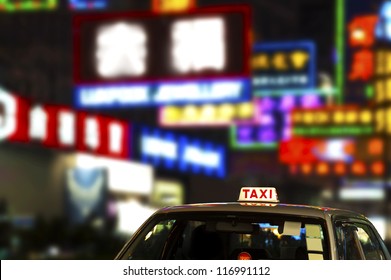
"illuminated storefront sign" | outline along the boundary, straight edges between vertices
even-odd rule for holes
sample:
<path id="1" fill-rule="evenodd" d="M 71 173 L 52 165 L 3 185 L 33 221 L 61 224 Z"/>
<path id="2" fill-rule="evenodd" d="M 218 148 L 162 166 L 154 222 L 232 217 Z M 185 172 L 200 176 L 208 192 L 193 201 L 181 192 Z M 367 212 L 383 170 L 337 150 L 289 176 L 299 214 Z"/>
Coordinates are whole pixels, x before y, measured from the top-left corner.
<path id="1" fill-rule="evenodd" d="M 318 162 L 314 164 L 313 163 L 291 164 L 289 166 L 290 173 L 294 175 L 301 175 L 328 176 L 332 175 L 337 176 L 347 176 L 367 178 L 376 178 L 384 176 L 384 172 L 385 168 L 382 160 L 370 162 L 355 161 L 351 163 L 337 162 Z"/>
<path id="2" fill-rule="evenodd" d="M 99 9 L 107 8 L 108 0 L 68 0 L 69 4 L 69 8 L 73 10 L 80 10 Z"/>
<path id="3" fill-rule="evenodd" d="M 196 105 L 176 106 L 167 106 L 159 108 L 159 125 L 169 127 L 184 126 L 228 126 L 234 123 L 238 124 L 241 123 L 252 123 L 257 122 L 255 111 L 256 107 L 254 102 L 246 102 L 242 103 L 232 104 L 226 103 L 217 105 L 213 104 L 209 104 L 197 106 Z"/>
<path id="4" fill-rule="evenodd" d="M 296 42 L 268 43 L 262 43 L 255 45 L 252 56 L 251 65 L 253 76 L 252 81 L 255 95 L 262 96 L 264 92 L 282 89 L 308 89 L 316 87 L 316 79 L 315 75 L 316 67 L 315 63 L 316 59 L 315 46 L 313 42 Z"/>
<path id="5" fill-rule="evenodd" d="M 130 84 L 126 85 L 104 86 L 81 86 L 76 89 L 75 94 L 75 106 L 78 108 L 114 108 L 140 106 L 152 106 L 176 104 L 185 104 L 192 103 L 196 104 L 209 103 L 215 103 L 236 102 L 245 101 L 250 99 L 250 85 L 248 80 L 244 79 L 240 80 L 191 82 L 155 84 L 155 86 L 143 84 L 135 85 Z"/>
<path id="6" fill-rule="evenodd" d="M 231 147 L 235 149 L 253 149 L 276 148 L 279 141 L 290 138 L 292 135 L 292 128 L 291 111 L 296 108 L 316 108 L 322 106 L 324 102 L 324 98 L 316 94 L 302 95 L 304 96 L 288 95 L 276 97 L 277 96 L 267 96 L 256 100 L 256 115 L 257 123 L 232 126 L 231 125 L 230 138 Z"/>
<path id="7" fill-rule="evenodd" d="M 0 0 L 0 12 L 3 11 L 11 12 L 27 10 L 52 10 L 56 9 L 58 4 L 58 0 L 25 0 L 21 1 L 9 0 Z"/>
<path id="8" fill-rule="evenodd" d="M 140 130 L 139 146 L 140 144 L 140 156 L 142 161 L 157 166 L 161 166 L 168 169 L 177 170 L 184 172 L 189 172 L 197 174 L 202 174 L 210 176 L 225 177 L 226 171 L 226 160 L 225 156 L 226 152 L 225 147 L 223 146 L 188 138 L 184 136 L 175 134 L 171 132 L 165 132 L 158 129 L 143 127 Z"/>
<path id="9" fill-rule="evenodd" d="M 279 160 L 283 163 L 307 163 L 323 161 L 330 162 L 343 162 L 348 163 L 353 161 L 357 152 L 356 149 L 356 142 L 351 139 L 322 139 L 300 138 L 293 138 L 293 139 L 282 141 L 279 146 Z"/>
<path id="10" fill-rule="evenodd" d="M 385 0 L 380 9 L 379 16 L 379 20 L 376 26 L 375 33 L 377 39 L 380 40 L 390 41 L 391 39 L 391 2 Z"/>
<path id="11" fill-rule="evenodd" d="M 367 81 L 373 76 L 374 70 L 374 53 L 371 48 L 373 45 L 375 40 L 374 35 L 374 30 L 379 18 L 375 15 L 365 15 L 356 17 L 352 20 L 348 27 L 349 33 L 349 43 L 351 48 L 355 48 L 352 57 L 351 69 L 349 75 L 349 80 L 354 81 L 360 80 L 361 81 Z"/>
<path id="12" fill-rule="evenodd" d="M 367 135 L 373 132 L 374 117 L 372 111 L 369 109 L 363 109 L 353 106 L 339 106 L 335 107 L 331 107 L 310 109 L 296 109 L 292 111 L 292 117 L 293 135 L 300 136 L 344 136 Z"/>
<path id="13" fill-rule="evenodd" d="M 248 95 L 250 68 L 249 64 L 250 46 L 249 26 L 249 10 L 247 6 L 229 6 L 220 8 L 206 8 L 194 10 L 185 14 L 177 13 L 168 14 L 163 17 L 154 13 L 124 13 L 77 15 L 73 19 L 74 65 L 74 79 L 77 104 L 81 106 L 113 106 L 117 103 L 123 106 L 140 105 L 151 105 L 193 102 L 222 102 L 225 98 L 227 102 L 240 101 Z"/>
<path id="14" fill-rule="evenodd" d="M 129 146 L 130 140 L 130 125 L 126 122 L 112 118 L 81 112 L 77 112 L 67 107 L 50 105 L 33 104 L 21 98 L 17 97 L 2 90 L 0 93 L 0 105 L 3 109 L 2 120 L 0 128 L 0 140 L 7 140 L 11 142 L 28 142 L 39 143 L 47 147 L 69 149 L 92 153 L 117 158 L 128 158 L 130 154 Z"/>
<path id="15" fill-rule="evenodd" d="M 196 1 L 194 0 L 152 0 L 152 10 L 157 13 L 162 13 L 160 14 L 175 12 L 185 12 L 195 8 L 196 6 Z"/>
<path id="16" fill-rule="evenodd" d="M 348 27 L 349 33 L 349 43 L 350 47 L 370 47 L 374 44 L 375 38 L 374 30 L 377 22 L 378 22 L 378 17 L 375 15 L 367 15 L 363 16 L 358 16 L 354 18 L 350 23 Z"/>
<path id="17" fill-rule="evenodd" d="M 374 114 L 375 118 L 375 132 L 390 135 L 391 133 L 391 107 L 388 107 L 384 108 L 377 108 Z"/>
<path id="18" fill-rule="evenodd" d="M 383 139 L 376 137 L 365 137 L 356 139 L 342 138 L 323 139 L 307 138 L 294 138 L 290 140 L 281 142 L 279 148 L 279 159 L 281 163 L 288 164 L 292 174 L 317 175 L 333 175 L 342 176 L 346 175 L 357 176 L 371 176 L 369 177 L 383 176 L 385 171 L 384 158 L 385 144 Z"/>

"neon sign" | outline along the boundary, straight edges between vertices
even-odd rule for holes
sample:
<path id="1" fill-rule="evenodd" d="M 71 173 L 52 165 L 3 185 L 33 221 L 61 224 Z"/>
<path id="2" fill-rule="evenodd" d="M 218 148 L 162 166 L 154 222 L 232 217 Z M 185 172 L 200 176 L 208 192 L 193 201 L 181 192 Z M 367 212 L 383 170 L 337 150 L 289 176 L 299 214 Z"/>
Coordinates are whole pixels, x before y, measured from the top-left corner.
<path id="1" fill-rule="evenodd" d="M 27 10 L 52 10 L 56 9 L 58 4 L 58 0 L 26 0 L 22 1 L 6 0 L 0 0 L 0 12 L 3 11 L 11 12 Z"/>
<path id="2" fill-rule="evenodd" d="M 151 85 L 143 84 L 132 84 L 109 86 L 111 85 L 101 86 L 81 86 L 76 88 L 75 95 L 75 106 L 79 108 L 110 108 L 121 107 L 144 106 L 151 106 L 194 103 L 194 104 L 211 103 L 220 103 L 245 101 L 250 99 L 250 85 L 248 80 L 243 79 L 241 80 L 211 81 L 190 82 L 168 83 Z"/>
<path id="3" fill-rule="evenodd" d="M 299 96 L 293 95 L 287 95 L 278 97 L 266 96 L 256 100 L 256 116 L 257 122 L 252 124 L 248 124 L 231 126 L 230 139 L 231 147 L 237 149 L 271 149 L 276 148 L 279 141 L 286 139 L 290 139 L 292 135 L 292 122 L 290 112 L 296 108 L 315 108 L 321 106 L 324 102 L 322 97 L 316 94 Z"/>
<path id="4" fill-rule="evenodd" d="M 218 104 L 207 104 L 198 106 L 194 105 L 178 106 L 164 106 L 159 109 L 159 125 L 169 127 L 188 126 L 228 126 L 234 123 L 238 124 L 258 122 L 255 116 L 256 107 L 254 102 L 242 102 L 244 103 L 228 104 L 230 103 Z"/>
<path id="5" fill-rule="evenodd" d="M 374 55 L 373 50 L 369 49 L 373 46 L 375 40 L 374 31 L 378 18 L 376 15 L 367 15 L 363 16 L 355 17 L 351 22 L 348 27 L 349 31 L 349 43 L 352 48 L 356 48 L 352 56 L 351 70 L 349 74 L 349 80 L 354 81 L 360 80 L 363 81 L 367 81 L 373 76 L 374 70 Z"/>
<path id="6" fill-rule="evenodd" d="M 374 15 L 367 15 L 361 16 L 356 17 L 352 20 L 348 26 L 349 34 L 349 43 L 351 47 L 370 47 L 374 44 L 375 38 L 374 30 L 376 25 L 378 21 L 378 16 Z"/>
<path id="7" fill-rule="evenodd" d="M 328 162 L 343 162 L 348 163 L 356 159 L 356 147 L 357 145 L 355 141 L 350 139 L 328 139 L 294 138 L 293 139 L 282 141 L 279 146 L 279 156 L 280 162 L 289 164 L 296 163 L 312 163 L 321 161 Z"/>
<path id="8" fill-rule="evenodd" d="M 164 14 L 164 13 L 181 12 L 188 11 L 195 8 L 196 4 L 195 0 L 152 0 L 152 9 L 154 12 Z"/>
<path id="9" fill-rule="evenodd" d="M 336 106 L 334 107 L 308 109 L 296 109 L 292 111 L 292 115 L 293 135 L 298 136 L 350 136 L 371 134 L 374 130 L 373 128 L 375 119 L 370 109 L 363 109 L 353 106 Z"/>
<path id="10" fill-rule="evenodd" d="M 11 142 L 32 142 L 39 143 L 47 147 L 69 149 L 117 158 L 128 158 L 130 154 L 129 146 L 130 140 L 130 125 L 126 122 L 112 118 L 82 112 L 78 112 L 66 107 L 50 105 L 34 104 L 1 90 L 0 93 L 0 103 L 4 109 L 4 111 L 1 117 L 2 121 L 0 128 L 0 140 L 7 140 Z"/>
<path id="11" fill-rule="evenodd" d="M 77 87 L 75 93 L 79 105 L 89 107 L 93 102 L 97 107 L 102 99 L 102 107 L 118 103 L 125 106 L 145 104 L 151 105 L 181 102 L 219 102 L 225 100 L 229 102 L 242 100 L 248 87 L 250 70 L 249 63 L 250 46 L 249 25 L 249 6 L 233 6 L 231 7 L 197 9 L 185 14 L 176 13 L 165 15 L 164 20 L 158 15 L 153 13 L 129 13 L 76 15 L 73 22 L 74 32 L 74 82 Z"/>
<path id="12" fill-rule="evenodd" d="M 315 88 L 316 85 L 315 76 L 316 67 L 315 62 L 316 56 L 314 43 L 305 41 L 299 42 L 266 43 L 262 43 L 255 45 L 253 52 L 251 64 L 253 75 L 252 81 L 256 96 L 262 95 L 262 91 L 269 91 L 285 89 L 302 89 Z"/>
<path id="13" fill-rule="evenodd" d="M 376 38 L 381 40 L 390 41 L 391 39 L 391 2 L 385 0 L 380 9 L 379 16 L 379 20 L 376 26 L 375 32 Z"/>
<path id="14" fill-rule="evenodd" d="M 68 0 L 69 2 L 69 8 L 73 10 L 80 10 L 99 9 L 107 8 L 108 0 Z"/>
<path id="15" fill-rule="evenodd" d="M 335 175 L 340 176 L 348 176 L 364 178 L 378 178 L 384 175 L 384 164 L 381 160 L 379 161 L 366 162 L 360 161 L 355 161 L 351 163 L 337 162 L 325 162 L 293 164 L 289 164 L 289 169 L 291 174 L 296 175 L 303 175 L 310 176 L 308 175 L 323 176 Z"/>
<path id="16" fill-rule="evenodd" d="M 152 128 L 142 127 L 140 130 L 140 136 L 139 140 L 141 161 L 157 166 L 161 166 L 167 169 L 178 170 L 184 172 L 189 172 L 197 174 L 202 174 L 210 176 L 225 177 L 226 171 L 226 161 L 225 157 L 226 151 L 225 146 L 217 145 L 211 143 L 188 138 L 188 137 Z"/>

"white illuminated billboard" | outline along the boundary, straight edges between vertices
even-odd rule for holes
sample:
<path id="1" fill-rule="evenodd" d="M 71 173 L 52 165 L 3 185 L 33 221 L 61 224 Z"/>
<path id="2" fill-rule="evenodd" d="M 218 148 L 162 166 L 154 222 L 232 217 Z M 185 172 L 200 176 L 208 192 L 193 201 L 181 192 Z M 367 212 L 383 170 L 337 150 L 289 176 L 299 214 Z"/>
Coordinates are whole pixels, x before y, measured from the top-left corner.
<path id="1" fill-rule="evenodd" d="M 133 194 L 150 195 L 152 192 L 154 177 L 154 172 L 151 165 L 128 161 L 129 160 L 119 160 L 102 157 L 99 157 L 86 154 L 78 154 L 76 156 L 76 164 L 78 167 L 91 168 L 104 168 L 107 170 L 108 178 L 107 177 L 108 185 L 108 190 L 111 192 L 115 192 L 125 194 Z"/>

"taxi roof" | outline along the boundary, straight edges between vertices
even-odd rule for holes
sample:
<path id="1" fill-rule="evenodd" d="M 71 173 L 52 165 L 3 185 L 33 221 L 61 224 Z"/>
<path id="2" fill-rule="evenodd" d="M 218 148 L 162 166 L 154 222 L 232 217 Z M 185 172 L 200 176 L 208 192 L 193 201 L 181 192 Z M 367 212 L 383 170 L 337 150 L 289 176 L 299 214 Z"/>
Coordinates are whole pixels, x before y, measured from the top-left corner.
<path id="1" fill-rule="evenodd" d="M 327 215 L 338 215 L 350 217 L 365 218 L 365 216 L 353 211 L 334 208 L 305 205 L 274 203 L 254 203 L 232 202 L 222 203 L 218 202 L 216 203 L 206 203 L 188 204 L 177 206 L 166 207 L 157 211 L 156 214 L 180 213 L 191 212 L 237 212 L 260 213 L 279 214 L 303 216 L 312 217 L 323 218 Z"/>

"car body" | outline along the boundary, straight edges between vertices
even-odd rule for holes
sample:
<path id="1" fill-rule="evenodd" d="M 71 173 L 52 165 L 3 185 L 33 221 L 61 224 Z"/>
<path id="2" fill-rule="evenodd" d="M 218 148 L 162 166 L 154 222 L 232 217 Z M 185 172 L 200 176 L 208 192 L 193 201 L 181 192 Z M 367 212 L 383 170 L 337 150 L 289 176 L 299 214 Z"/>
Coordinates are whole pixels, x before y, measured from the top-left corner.
<path id="1" fill-rule="evenodd" d="M 382 260 L 391 259 L 390 255 L 382 239 L 371 222 L 361 214 L 351 211 L 324 207 L 284 204 L 278 202 L 274 197 L 262 200 L 257 197 L 250 198 L 250 192 L 246 192 L 248 199 L 242 199 L 238 202 L 193 204 L 162 208 L 152 215 L 129 240 L 117 255 L 115 259 L 174 259 L 179 260 L 202 259 L 211 260 L 238 259 L 242 260 L 263 259 L 273 259 L 288 260 L 292 259 L 311 260 L 342 260 L 361 259 Z M 257 191 L 262 192 L 259 187 Z"/>

